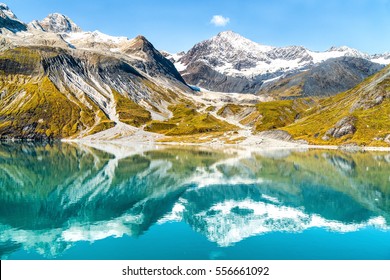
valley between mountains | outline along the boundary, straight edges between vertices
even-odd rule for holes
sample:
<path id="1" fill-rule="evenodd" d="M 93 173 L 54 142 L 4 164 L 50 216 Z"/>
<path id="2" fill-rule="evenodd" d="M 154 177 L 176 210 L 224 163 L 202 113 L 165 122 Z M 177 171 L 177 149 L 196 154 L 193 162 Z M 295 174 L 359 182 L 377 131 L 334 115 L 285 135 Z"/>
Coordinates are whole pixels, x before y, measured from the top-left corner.
<path id="1" fill-rule="evenodd" d="M 133 39 L 109 36 L 98 31 L 84 31 L 69 18 L 61 14 L 52 14 L 40 21 L 36 20 L 28 24 L 20 21 L 6 4 L 0 4 L 0 139 L 7 140 L 53 141 L 57 140 L 161 142 L 211 143 L 253 145 L 299 145 L 303 143 L 317 145 L 349 145 L 390 147 L 390 67 L 390 53 L 370 55 L 348 47 L 332 47 L 326 52 L 315 52 L 300 46 L 274 47 L 255 43 L 231 31 L 222 32 L 210 39 L 199 43 L 186 52 L 175 54 L 157 50 L 146 38 L 140 35 Z"/>

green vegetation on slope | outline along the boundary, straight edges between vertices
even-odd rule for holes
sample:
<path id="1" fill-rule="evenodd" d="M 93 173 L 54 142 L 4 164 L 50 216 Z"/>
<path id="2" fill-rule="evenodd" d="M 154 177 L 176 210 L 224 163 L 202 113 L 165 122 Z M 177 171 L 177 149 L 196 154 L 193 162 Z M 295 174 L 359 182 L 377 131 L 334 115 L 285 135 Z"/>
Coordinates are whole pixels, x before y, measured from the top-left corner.
<path id="1" fill-rule="evenodd" d="M 230 103 L 223 106 L 218 110 L 217 114 L 225 118 L 233 118 L 237 120 L 241 120 L 239 122 L 243 125 L 252 126 L 258 121 L 261 116 L 260 112 L 257 110 L 256 106 L 252 105 L 241 105 Z"/>
<path id="2" fill-rule="evenodd" d="M 164 134 L 168 136 L 189 135 L 204 133 L 217 132 L 230 131 L 235 129 L 235 126 L 227 123 L 216 118 L 208 113 L 201 113 L 197 112 L 195 107 L 190 104 L 178 104 L 176 105 L 172 105 L 168 107 L 173 114 L 172 118 L 166 121 L 153 121 L 146 126 L 146 130 L 150 131 Z"/>
<path id="3" fill-rule="evenodd" d="M 56 139 L 76 136 L 82 132 L 89 134 L 97 132 L 113 127 L 114 125 L 92 100 L 85 96 L 85 101 L 90 104 L 85 105 L 67 88 L 61 93 L 45 73 L 42 64 L 43 57 L 48 57 L 56 55 L 55 49 L 50 48 L 18 47 L 0 52 L 0 138 L 33 139 Z"/>
<path id="4" fill-rule="evenodd" d="M 41 59 L 41 55 L 37 50 L 31 49 L 24 47 L 20 47 L 12 49 L 6 50 L 0 54 L 0 64 L 8 63 L 11 67 L 7 69 L 12 72 L 17 71 L 29 71 L 31 72 L 39 68 Z M 17 73 L 4 73 L 3 70 L 1 74 L 15 74 Z M 22 74 L 24 73 L 19 73 Z"/>
<path id="5" fill-rule="evenodd" d="M 337 145 L 345 143 L 355 143 L 359 145 L 369 145 L 371 146 L 386 145 L 383 140 L 386 136 L 390 134 L 390 100 L 384 101 L 381 105 L 365 110 L 361 109 L 350 113 L 351 102 L 347 99 L 345 103 L 340 102 L 312 114 L 302 120 L 283 128 L 287 132 L 297 139 L 303 139 L 315 144 L 332 144 Z M 329 130 L 334 127 L 337 122 L 343 118 L 349 116 L 356 117 L 356 132 L 353 134 L 348 134 L 339 138 L 324 138 Z M 328 99 L 322 103 L 330 102 Z M 341 97 L 339 95 L 337 99 Z"/>
<path id="6" fill-rule="evenodd" d="M 255 130 L 259 132 L 269 130 L 281 128 L 287 125 L 291 124 L 303 114 L 313 105 L 314 107 L 315 101 L 308 99 L 298 99 L 294 100 L 282 100 L 260 103 L 256 106 L 257 110 L 261 117 L 255 122 Z"/>
<path id="7" fill-rule="evenodd" d="M 28 77 L 18 76 L 11 77 L 1 77 L 0 86 L 3 92 L 0 102 L 0 114 L 2 121 L 0 125 L 0 134 L 2 138 L 49 139 L 58 139 L 73 136 L 83 130 L 91 128 L 95 126 L 95 115 L 98 110 L 96 104 L 90 109 L 74 98 L 73 102 L 69 99 L 72 96 L 66 96 L 58 90 L 48 77 L 33 80 Z M 115 124 L 109 122 L 106 116 L 102 113 L 98 114 L 101 121 L 99 125 L 101 130 L 111 127 Z"/>
<path id="8" fill-rule="evenodd" d="M 226 113 L 238 114 L 241 113 L 244 107 L 240 105 L 231 103 L 230 103 L 228 104 L 227 104 L 220 109 L 218 110 L 217 114 L 220 116 L 226 117 Z"/>
<path id="9" fill-rule="evenodd" d="M 277 81 L 264 89 L 261 89 L 257 94 L 262 95 L 271 96 L 275 98 L 297 97 L 302 96 L 303 89 L 305 76 L 307 75 L 306 71 L 298 74 L 289 77 L 283 78 Z"/>
<path id="10" fill-rule="evenodd" d="M 386 136 L 390 134 L 390 102 L 389 98 L 384 97 L 382 102 L 374 103 L 377 98 L 385 96 L 389 96 L 390 89 L 388 86 L 390 82 L 389 76 L 379 83 L 375 83 L 390 71 L 390 67 L 386 69 L 367 79 L 353 89 L 335 96 L 323 99 L 314 107 L 305 113 L 305 117 L 282 128 L 289 133 L 296 139 L 303 139 L 308 141 L 313 144 L 328 144 L 337 145 L 347 143 L 352 143 L 360 145 L 379 146 L 389 145 L 383 141 Z M 344 118 L 354 118 L 355 133 L 349 133 L 340 137 L 332 137 L 328 135 L 329 130 L 335 127 L 338 122 Z"/>
<path id="11" fill-rule="evenodd" d="M 390 132 L 390 67 L 387 68 L 368 78 L 354 88 L 345 92 L 327 98 L 317 99 L 308 99 L 282 100 L 260 103 L 256 107 L 259 115 L 254 124 L 255 131 L 263 131 L 277 129 L 283 130 L 289 133 L 294 139 L 305 140 L 312 144 L 327 145 L 356 144 L 366 146 L 389 146 L 389 143 L 384 140 L 389 138 Z"/>
<path id="12" fill-rule="evenodd" d="M 116 103 L 116 110 L 120 120 L 125 123 L 134 126 L 139 127 L 144 124 L 151 120 L 151 116 L 150 112 L 145 109 L 128 98 L 123 96 L 115 90 L 112 90 Z"/>

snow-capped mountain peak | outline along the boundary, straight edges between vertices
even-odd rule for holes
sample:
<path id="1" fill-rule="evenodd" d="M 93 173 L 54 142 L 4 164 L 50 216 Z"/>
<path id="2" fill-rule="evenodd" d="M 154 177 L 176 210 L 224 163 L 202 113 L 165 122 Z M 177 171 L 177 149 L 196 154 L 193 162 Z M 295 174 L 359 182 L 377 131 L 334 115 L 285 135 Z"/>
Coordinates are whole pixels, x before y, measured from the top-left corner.
<path id="1" fill-rule="evenodd" d="M 344 56 L 348 56 L 364 58 L 369 58 L 369 55 L 358 50 L 347 46 L 343 46 L 337 47 L 333 46 L 326 52 L 338 52 L 343 53 Z"/>
<path id="2" fill-rule="evenodd" d="M 312 63 L 317 63 L 325 61 L 332 58 L 347 57 L 363 58 L 364 59 L 371 60 L 372 58 L 370 55 L 347 46 L 343 46 L 335 47 L 337 46 L 333 46 L 324 52 L 319 52 L 309 51 L 310 54 L 312 58 Z"/>
<path id="3" fill-rule="evenodd" d="M 9 8 L 6 4 L 2 3 L 0 3 L 0 16 L 4 18 L 4 15 L 9 18 L 14 20 L 18 20 L 16 16 Z"/>
<path id="4" fill-rule="evenodd" d="M 221 32 L 209 40 L 212 43 L 219 47 L 226 48 L 231 48 L 248 53 L 257 52 L 262 52 L 271 51 L 272 47 L 259 44 L 252 41 L 244 37 L 239 34 L 232 31 L 225 31 Z"/>
<path id="5" fill-rule="evenodd" d="M 54 14 L 49 14 L 46 18 L 41 21 L 34 21 L 29 25 L 31 26 L 44 31 L 56 33 L 61 33 L 80 32 L 82 31 L 80 27 L 79 27 L 68 17 L 62 14 L 56 13 L 52 13 Z"/>
<path id="6" fill-rule="evenodd" d="M 6 4 L 2 3 L 0 3 L 0 29 L 4 28 L 14 33 L 21 31 L 25 31 L 27 29 L 25 24 L 19 20 L 13 12 L 9 8 Z"/>
<path id="7" fill-rule="evenodd" d="M 371 59 L 374 62 L 382 64 L 389 64 L 390 62 L 390 52 L 385 52 L 387 53 L 379 54 L 374 54 Z"/>
<path id="8" fill-rule="evenodd" d="M 128 37 L 117 37 L 108 35 L 96 30 L 97 31 L 89 32 L 79 32 L 67 34 L 63 37 L 68 41 L 69 41 L 73 44 L 76 41 L 82 41 L 86 42 L 90 41 L 96 43 L 102 43 L 113 44 L 113 45 L 122 43 L 128 41 Z"/>
<path id="9" fill-rule="evenodd" d="M 174 62 L 176 67 L 186 79 L 187 82 L 194 85 L 216 91 L 229 92 L 254 92 L 258 91 L 262 84 L 276 79 L 285 75 L 294 74 L 310 69 L 314 66 L 327 60 L 334 58 L 348 57 L 359 58 L 382 64 L 389 64 L 390 58 L 386 56 L 380 55 L 374 57 L 368 54 L 346 46 L 333 47 L 326 51 L 322 52 L 312 51 L 302 46 L 275 47 L 261 44 L 252 41 L 232 31 L 224 31 L 209 39 L 201 42 L 196 45 L 183 55 L 179 54 L 168 56 L 168 58 Z M 216 76 L 218 81 L 215 82 Z"/>
<path id="10" fill-rule="evenodd" d="M 258 44 L 244 37 L 238 33 L 237 33 L 233 31 L 229 30 L 227 31 L 223 31 L 219 33 L 215 36 L 210 39 L 211 40 L 215 40 L 220 39 L 227 40 L 232 42 L 237 41 L 241 43 L 248 44 Z"/>
<path id="11" fill-rule="evenodd" d="M 226 31 L 218 34 L 210 39 L 197 44 L 176 62 L 176 67 L 184 72 L 183 73 L 186 77 L 186 71 L 191 68 L 193 64 L 198 65 L 199 61 L 212 69 L 221 74 L 240 79 L 245 78 L 252 79 L 261 76 L 262 81 L 279 76 L 287 70 L 300 69 L 311 63 L 311 58 L 307 50 L 303 47 L 296 46 L 280 48 L 264 45 L 254 42 L 232 31 Z"/>
<path id="12" fill-rule="evenodd" d="M 347 46 L 334 46 L 330 47 L 327 51 L 328 52 L 332 52 L 336 51 L 343 52 L 354 51 L 358 51 L 354 49 Z"/>

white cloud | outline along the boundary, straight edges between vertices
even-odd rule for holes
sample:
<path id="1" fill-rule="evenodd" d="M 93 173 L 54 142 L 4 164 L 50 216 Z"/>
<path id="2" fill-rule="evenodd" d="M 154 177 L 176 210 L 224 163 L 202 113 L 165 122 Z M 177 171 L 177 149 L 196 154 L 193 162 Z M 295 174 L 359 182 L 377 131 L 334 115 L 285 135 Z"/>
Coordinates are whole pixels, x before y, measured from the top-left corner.
<path id="1" fill-rule="evenodd" d="M 225 17 L 221 15 L 214 15 L 211 20 L 210 23 L 214 24 L 216 26 L 225 26 L 230 22 L 230 18 Z"/>

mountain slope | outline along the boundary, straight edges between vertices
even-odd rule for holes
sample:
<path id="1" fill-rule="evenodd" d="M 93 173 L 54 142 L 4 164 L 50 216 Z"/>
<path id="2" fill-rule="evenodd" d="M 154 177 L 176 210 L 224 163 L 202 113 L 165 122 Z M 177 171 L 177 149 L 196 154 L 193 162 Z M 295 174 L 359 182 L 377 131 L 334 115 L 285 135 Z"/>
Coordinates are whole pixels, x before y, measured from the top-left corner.
<path id="1" fill-rule="evenodd" d="M 272 84 L 276 78 L 299 73 L 306 70 L 310 69 L 317 64 L 332 58 L 351 57 L 364 59 L 386 64 L 389 63 L 388 56 L 384 55 L 371 56 L 348 47 L 333 47 L 325 52 L 314 52 L 300 46 L 280 47 L 282 48 L 263 45 L 255 43 L 231 31 L 228 31 L 220 33 L 216 36 L 208 40 L 198 43 L 186 53 L 167 57 L 174 61 L 176 66 L 180 71 L 187 83 L 215 91 L 228 92 L 255 93 L 260 90 L 264 82 L 268 82 Z"/>
<path id="2" fill-rule="evenodd" d="M 347 47 L 333 48 L 324 53 L 314 53 L 302 47 L 275 48 L 254 43 L 232 32 L 224 32 L 212 39 L 199 44 L 186 54 L 172 56 L 160 53 L 143 35 L 132 39 L 110 36 L 97 31 L 85 32 L 67 17 L 59 14 L 53 14 L 41 21 L 29 24 L 27 30 L 2 27 L 0 37 L 0 138 L 49 140 L 67 138 L 84 138 L 88 140 L 108 140 L 123 138 L 139 141 L 154 140 L 165 135 L 170 137 L 163 141 L 196 142 L 257 143 L 262 141 L 261 136 L 252 133 L 272 129 L 283 129 L 282 139 L 290 139 L 288 132 L 294 137 L 316 143 L 339 144 L 349 142 L 377 145 L 388 141 L 388 88 L 375 80 L 384 74 L 366 80 L 360 87 L 329 99 L 311 98 L 313 96 L 333 95 L 338 91 L 351 87 L 381 67 L 368 60 L 385 61 L 386 55 L 372 57 Z M 198 74 L 203 83 L 210 86 L 217 85 L 223 89 L 251 92 L 261 87 L 268 90 L 265 95 L 231 94 L 203 91 L 194 92 L 185 82 L 189 77 L 186 71 L 192 67 L 200 67 Z M 0 6 L 7 20 L 20 22 L 8 7 Z M 297 96 L 310 98 L 290 100 L 269 100 Z M 185 80 L 172 62 L 178 60 L 176 64 L 184 75 Z M 365 106 L 350 107 L 356 102 Z M 364 84 L 372 80 L 369 90 Z M 373 99 L 376 103 L 367 107 Z M 263 85 L 265 77 L 269 81 Z"/>
<path id="3" fill-rule="evenodd" d="M 28 25 L 28 30 L 9 32 L 0 36 L 3 43 L 0 53 L 0 120 L 0 139 L 22 139 L 49 140 L 67 138 L 82 138 L 88 140 L 111 140 L 119 138 L 134 139 L 134 141 L 153 141 L 164 134 L 177 136 L 213 132 L 222 134 L 226 131 L 234 130 L 235 126 L 198 110 L 203 106 L 194 99 L 193 91 L 185 82 L 171 61 L 164 57 L 145 37 L 141 36 L 131 39 L 110 36 L 99 32 L 83 32 L 71 19 L 59 14 L 52 14 L 40 22 L 34 21 Z"/>
<path id="4" fill-rule="evenodd" d="M 166 106 L 174 101 L 176 94 L 155 83 L 125 61 L 116 58 L 94 53 L 78 52 L 48 47 L 18 47 L 0 53 L 0 69 L 8 75 L 0 75 L 2 95 L 0 100 L 1 108 L 0 114 L 3 121 L 0 128 L 1 137 L 30 138 L 34 139 L 51 138 L 62 138 L 87 135 L 112 127 L 122 122 L 135 126 L 139 126 L 152 119 L 152 113 L 157 116 L 168 117 L 169 113 Z"/>
<path id="5" fill-rule="evenodd" d="M 110 128 L 113 124 L 90 98 L 83 102 L 71 93 L 62 93 L 58 89 L 45 73 L 44 64 L 47 58 L 42 57 L 48 53 L 23 48 L 20 48 L 0 53 L 0 60 L 1 70 L 9 74 L 0 76 L 2 93 L 0 101 L 1 107 L 0 112 L 1 118 L 0 133 L 2 138 L 16 138 L 41 139 L 63 138 L 68 137 L 81 131 L 101 125 L 101 129 Z"/>
<path id="6" fill-rule="evenodd" d="M 154 47 L 144 36 L 137 36 L 137 37 L 122 47 L 120 51 L 127 55 L 139 57 L 143 59 L 138 61 L 138 62 L 135 66 L 139 69 L 141 69 L 149 75 L 153 77 L 154 76 L 164 75 L 165 76 L 171 76 L 172 78 L 185 84 L 184 80 L 172 63 L 167 59 L 158 51 Z"/>
<path id="7" fill-rule="evenodd" d="M 348 143 L 369 146 L 390 146 L 390 68 L 389 66 L 367 79 L 354 88 L 350 90 L 332 97 L 321 100 L 318 104 L 311 109 L 301 113 L 300 118 L 293 123 L 282 128 L 289 133 L 296 139 L 303 139 L 316 144 L 339 144 Z"/>
<path id="8" fill-rule="evenodd" d="M 28 30 L 10 30 L 5 34 L 0 35 L 3 43 L 0 53 L 0 138 L 12 138 L 50 140 L 51 139 L 83 137 L 114 127 L 120 135 L 132 133 L 151 120 L 165 120 L 171 116 L 168 106 L 188 99 L 183 93 L 191 91 L 171 62 L 161 55 L 147 39 L 141 36 L 132 40 L 113 37 L 96 32 L 83 32 L 68 17 L 58 14 L 51 14 L 44 21 L 30 23 Z M 111 39 L 116 52 L 106 48 Z M 8 9 L 6 15 L 16 19 Z M 93 44 L 98 41 L 103 43 L 97 47 Z"/>
<path id="9" fill-rule="evenodd" d="M 327 96 L 333 95 L 347 90 L 352 88 L 361 82 L 366 78 L 381 70 L 384 66 L 362 58 L 348 57 L 341 57 L 327 60 L 314 66 L 310 69 L 301 73 L 288 75 L 277 80 L 263 85 L 258 94 L 263 95 L 263 94 L 275 97 L 289 98 L 294 97 Z"/>

